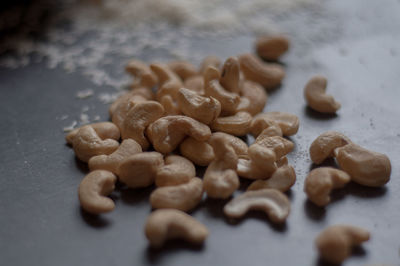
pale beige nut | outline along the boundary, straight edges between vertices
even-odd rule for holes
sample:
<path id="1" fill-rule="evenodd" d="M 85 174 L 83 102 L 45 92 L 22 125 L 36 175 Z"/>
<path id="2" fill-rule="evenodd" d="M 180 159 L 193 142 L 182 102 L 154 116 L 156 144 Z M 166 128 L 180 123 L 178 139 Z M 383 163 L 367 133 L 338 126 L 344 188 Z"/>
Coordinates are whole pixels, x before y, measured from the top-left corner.
<path id="1" fill-rule="evenodd" d="M 352 142 L 350 139 L 341 133 L 336 131 L 327 131 L 322 134 L 315 139 L 312 143 L 309 150 L 311 160 L 316 164 L 321 164 L 325 160 L 330 157 L 334 157 L 334 150 L 339 147 L 341 147 Z"/>
<path id="2" fill-rule="evenodd" d="M 95 170 L 84 177 L 79 186 L 78 193 L 80 204 L 83 209 L 88 212 L 94 214 L 99 214 L 109 212 L 115 209 L 115 205 L 112 199 L 105 197 L 108 195 L 114 190 L 117 177 L 111 172 L 103 170 Z"/>
<path id="3" fill-rule="evenodd" d="M 246 135 L 249 131 L 249 128 L 252 120 L 252 116 L 249 113 L 245 112 L 239 112 L 234 115 L 230 116 L 220 117 L 213 121 L 210 126 L 212 130 L 217 131 L 219 131 L 237 136 L 242 136 Z"/>
<path id="4" fill-rule="evenodd" d="M 278 159 L 286 155 L 292 151 L 294 147 L 294 145 L 291 141 L 279 136 L 271 136 L 273 137 L 263 135 L 259 135 L 256 139 L 254 143 L 270 149 L 273 150 L 276 155 L 277 160 Z"/>
<path id="5" fill-rule="evenodd" d="M 150 198 L 150 203 L 153 209 L 163 209 L 167 208 L 176 209 L 183 211 L 189 211 L 195 208 L 200 202 L 202 198 L 203 192 L 203 181 L 199 178 L 195 177 L 190 179 L 187 183 L 171 186 L 163 187 L 158 188 L 151 193 Z"/>
<path id="6" fill-rule="evenodd" d="M 330 194 L 333 189 L 341 188 L 347 184 L 350 180 L 350 176 L 345 172 L 341 170 L 328 167 L 320 167 L 312 170 L 308 175 L 305 180 L 304 186 L 304 190 L 307 195 L 308 199 L 315 204 L 319 206 L 324 206 L 330 203 Z"/>
<path id="7" fill-rule="evenodd" d="M 208 140 L 211 135 L 211 131 L 208 126 L 189 117 L 183 116 L 169 116 L 160 118 L 154 122 L 147 128 L 146 133 L 149 139 L 153 145 L 154 149 L 164 154 L 174 151 L 184 139 L 185 137 L 190 136 L 199 141 L 204 141 Z"/>
<path id="8" fill-rule="evenodd" d="M 264 59 L 274 61 L 278 61 L 278 60 L 282 55 L 288 51 L 290 45 L 290 41 L 289 40 L 286 36 L 280 35 L 276 35 L 274 36 L 263 36 L 259 37 L 256 41 L 255 47 L 257 55 Z"/>
<path id="9" fill-rule="evenodd" d="M 138 142 L 142 147 L 144 151 L 149 147 L 149 143 L 145 135 L 145 129 L 152 123 L 161 117 L 164 113 L 164 109 L 162 105 L 155 101 L 146 101 L 144 102 L 139 102 L 133 105 L 127 113 L 122 125 L 121 131 L 121 135 L 122 139 L 130 138 Z"/>
<path id="10" fill-rule="evenodd" d="M 183 114 L 190 117 L 195 119 L 205 124 L 209 124 L 215 120 L 219 116 L 221 112 L 221 105 L 219 101 L 212 97 L 205 97 L 200 95 L 195 92 L 185 88 L 181 88 L 178 93 L 177 100 L 179 107 Z"/>
<path id="11" fill-rule="evenodd" d="M 153 184 L 157 174 L 158 169 L 164 164 L 163 155 L 157 152 L 145 152 L 141 153 L 135 154 L 124 159 L 120 164 L 118 168 L 119 180 L 126 185 L 131 188 L 145 187 L 149 186 Z"/>
<path id="12" fill-rule="evenodd" d="M 196 170 L 195 167 L 191 161 L 181 156 L 175 155 L 170 155 L 165 158 L 164 165 L 158 168 L 156 175 L 155 183 L 157 187 L 166 186 L 173 186 L 189 182 L 196 174 Z"/>
<path id="13" fill-rule="evenodd" d="M 227 91 L 221 85 L 219 81 L 219 71 L 213 67 L 209 67 L 206 71 L 204 75 L 204 94 L 207 96 L 212 97 L 218 100 L 221 104 L 221 112 L 228 114 L 232 114 L 236 113 L 236 109 L 240 102 L 240 98 L 239 94 Z"/>
<path id="14" fill-rule="evenodd" d="M 182 115 L 182 113 L 177 102 L 178 101 L 175 101 L 171 95 L 164 95 L 158 100 L 161 105 L 163 106 L 164 110 L 164 114 L 165 116 L 170 115 Z"/>
<path id="15" fill-rule="evenodd" d="M 265 129 L 273 125 L 277 124 L 281 128 L 283 136 L 290 136 L 294 135 L 298 132 L 299 126 L 299 118 L 295 115 L 290 113 L 284 112 L 268 112 L 259 114 L 254 117 L 250 127 L 250 131 L 253 136 L 257 136 Z"/>
<path id="16" fill-rule="evenodd" d="M 239 56 L 240 67 L 243 74 L 246 79 L 256 82 L 260 84 L 267 89 L 271 89 L 281 84 L 281 82 L 285 76 L 285 72 L 282 66 L 275 64 L 269 63 L 265 63 L 256 56 L 252 54 L 244 54 Z"/>
<path id="17" fill-rule="evenodd" d="M 191 216 L 181 211 L 173 209 L 160 209 L 151 213 L 148 218 L 145 225 L 145 234 L 151 246 L 155 248 L 159 248 L 163 246 L 166 241 L 170 239 L 181 239 L 194 244 L 202 244 L 209 234 L 208 229 L 201 223 Z"/>
<path id="18" fill-rule="evenodd" d="M 126 65 L 125 69 L 128 73 L 135 77 L 135 81 L 132 85 L 133 88 L 140 87 L 151 88 L 155 86 L 157 83 L 157 77 L 152 71 L 148 65 L 141 61 L 137 60 L 132 60 Z"/>
<path id="19" fill-rule="evenodd" d="M 240 92 L 239 82 L 240 80 L 240 66 L 237 57 L 229 57 L 225 62 L 223 66 L 222 72 L 219 81 L 223 88 L 230 92 L 236 93 L 239 94 Z"/>
<path id="20" fill-rule="evenodd" d="M 136 103 L 143 102 L 147 101 L 148 100 L 141 95 L 131 95 L 130 93 L 121 96 L 110 106 L 109 111 L 110 116 L 113 123 L 120 129 L 122 129 L 124 121 L 126 117 L 128 112 Z"/>
<path id="21" fill-rule="evenodd" d="M 119 134 L 114 134 L 119 131 L 114 124 L 114 127 L 109 127 L 113 129 L 109 131 L 107 127 L 107 131 L 99 130 L 96 131 L 91 125 L 87 125 L 82 127 L 77 131 L 75 136 L 73 137 L 72 146 L 76 155 L 78 159 L 84 162 L 88 162 L 91 157 L 104 154 L 107 155 L 113 153 L 118 148 L 119 144 L 118 140 L 119 138 Z M 117 140 L 109 137 L 116 137 L 118 136 Z"/>
<path id="22" fill-rule="evenodd" d="M 175 60 L 177 61 L 172 61 L 167 64 L 168 67 L 184 81 L 189 78 L 198 74 L 198 72 L 195 66 L 189 62 L 187 61 L 179 60 Z"/>
<path id="23" fill-rule="evenodd" d="M 330 226 L 322 231 L 315 240 L 315 244 L 319 252 L 320 257 L 326 261 L 331 263 L 340 264 L 344 261 L 351 255 L 353 247 L 357 246 L 370 239 L 370 233 L 366 230 L 362 228 L 354 226 L 348 225 L 333 225 L 335 226 Z"/>
<path id="24" fill-rule="evenodd" d="M 335 100 L 333 96 L 326 94 L 327 80 L 324 76 L 315 76 L 309 80 L 304 89 L 304 96 L 309 107 L 318 112 L 323 113 L 335 113 L 341 107 L 340 103 Z"/>
<path id="25" fill-rule="evenodd" d="M 142 148 L 137 142 L 132 139 L 124 139 L 116 151 L 109 155 L 100 155 L 92 157 L 88 162 L 88 166 L 91 171 L 100 169 L 109 171 L 117 175 L 118 175 L 118 168 L 120 164 L 123 160 L 131 155 L 142 152 Z"/>
<path id="26" fill-rule="evenodd" d="M 287 196 L 281 192 L 275 189 L 260 189 L 262 190 L 247 191 L 240 195 L 234 198 L 224 206 L 224 214 L 231 218 L 239 218 L 245 215 L 248 211 L 253 210 L 259 210 L 265 212 L 273 223 L 284 223 L 286 220 L 290 212 L 290 202 Z"/>
<path id="27" fill-rule="evenodd" d="M 282 157 L 276 161 L 277 166 L 278 168 L 285 165 L 288 165 L 288 160 L 286 156 L 284 156 Z"/>
<path id="28" fill-rule="evenodd" d="M 267 188 L 276 189 L 282 192 L 285 192 L 289 190 L 294 184 L 296 180 L 296 175 L 294 169 L 291 165 L 284 164 L 284 165 L 280 167 L 273 173 L 269 179 L 263 180 L 257 180 L 252 183 L 247 189 L 249 191 L 254 190 L 258 190 Z M 282 157 L 285 158 L 287 157 Z"/>
<path id="29" fill-rule="evenodd" d="M 218 69 L 220 69 L 219 68 L 221 64 L 221 60 L 216 56 L 211 55 L 204 58 L 200 66 L 200 73 L 204 74 L 207 68 L 212 67 Z"/>
<path id="30" fill-rule="evenodd" d="M 127 106 L 130 101 L 136 102 L 139 101 L 154 100 L 155 96 L 154 92 L 150 89 L 144 87 L 140 87 L 132 90 L 123 94 L 116 99 L 110 106 L 109 109 L 109 113 L 110 117 L 113 117 L 115 112 L 119 111 L 122 115 L 122 116 L 130 109 Z M 124 118 L 119 119 L 122 121 L 123 119 Z M 125 108 L 125 112 L 123 111 Z"/>
<path id="31" fill-rule="evenodd" d="M 238 157 L 235 152 L 230 141 L 223 132 L 217 132 L 210 138 L 209 142 L 213 149 L 215 157 L 208 167 L 204 175 L 203 181 L 204 189 L 209 197 L 214 198 L 220 198 L 225 199 L 232 195 L 235 190 L 239 187 L 240 183 L 236 171 Z"/>
<path id="32" fill-rule="evenodd" d="M 356 144 L 351 143 L 341 147 L 337 148 L 334 152 L 336 160 L 338 163 L 340 168 L 349 174 L 352 181 L 365 186 L 378 187 L 385 185 L 390 180 L 391 170 L 391 164 L 389 158 L 384 154 L 368 150 Z"/>
<path id="33" fill-rule="evenodd" d="M 100 122 L 96 123 L 93 123 L 85 126 L 90 126 L 94 129 L 98 136 L 102 139 L 110 139 L 119 140 L 120 136 L 120 132 L 117 126 L 116 125 L 110 122 Z M 73 140 L 77 134 L 80 128 L 76 128 L 67 134 L 65 138 L 68 145 L 73 145 Z"/>
<path id="34" fill-rule="evenodd" d="M 262 86 L 255 82 L 248 80 L 244 80 L 241 84 L 240 89 L 241 101 L 237 107 L 237 111 L 245 111 L 249 113 L 254 116 L 261 112 L 264 108 L 267 102 L 268 96 L 265 90 Z"/>
<path id="35" fill-rule="evenodd" d="M 189 78 L 184 81 L 183 87 L 198 93 L 200 95 L 204 95 L 204 79 L 202 75 L 197 75 Z"/>

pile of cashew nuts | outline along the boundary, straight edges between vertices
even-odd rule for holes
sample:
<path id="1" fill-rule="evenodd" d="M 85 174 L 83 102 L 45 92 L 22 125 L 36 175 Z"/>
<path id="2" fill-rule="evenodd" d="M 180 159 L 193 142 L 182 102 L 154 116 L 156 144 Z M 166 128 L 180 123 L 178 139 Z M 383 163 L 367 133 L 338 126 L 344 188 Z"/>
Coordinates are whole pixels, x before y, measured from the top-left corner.
<path id="1" fill-rule="evenodd" d="M 67 144 L 71 145 L 78 159 L 88 164 L 91 172 L 83 178 L 78 191 L 81 208 L 95 215 L 112 211 L 115 207 L 113 200 L 107 196 L 115 189 L 116 181 L 132 189 L 156 186 L 150 196 L 150 204 L 154 210 L 148 218 L 145 227 L 145 234 L 152 247 L 161 247 L 168 239 L 177 238 L 196 244 L 203 244 L 209 233 L 207 227 L 186 213 L 198 206 L 206 194 L 208 198 L 227 199 L 233 197 L 224 207 L 224 214 L 231 219 L 243 217 L 249 210 L 258 210 L 266 213 L 272 223 L 284 223 L 290 212 L 290 202 L 286 193 L 294 184 L 297 178 L 294 169 L 288 162 L 286 155 L 293 150 L 294 143 L 286 138 L 297 133 L 300 121 L 296 115 L 277 111 L 262 113 L 268 98 L 266 90 L 279 86 L 286 73 L 281 64 L 261 60 L 277 61 L 289 48 L 289 41 L 285 36 L 261 37 L 256 43 L 256 54 L 244 54 L 228 58 L 221 67 L 221 61 L 215 56 L 206 57 L 199 68 L 186 61 L 147 64 L 138 60 L 133 60 L 127 64 L 126 71 L 135 78 L 130 90 L 118 98 L 109 108 L 110 122 L 102 122 L 86 125 L 71 131 L 66 137 Z M 318 165 L 329 157 L 334 157 L 342 170 L 323 167 L 312 170 L 306 178 L 304 189 L 310 201 L 319 206 L 329 204 L 331 190 L 342 187 L 351 181 L 367 186 L 381 186 L 388 182 L 390 177 L 390 161 L 385 155 L 367 150 L 355 144 L 342 134 L 334 131 L 324 133 L 313 142 L 310 148 L 311 160 Z M 355 227 L 343 225 L 328 228 L 317 237 L 316 244 L 322 257 L 333 262 L 343 261 L 351 252 L 351 247 L 369 239 L 369 232 Z M 329 113 L 336 112 L 341 106 L 330 96 L 325 94 L 326 78 L 317 75 L 306 84 L 304 91 L 305 99 L 310 107 L 319 112 Z M 241 178 L 253 180 L 246 192 L 234 198 L 232 194 L 239 188 Z M 240 138 L 249 134 L 254 135 L 255 141 L 250 146 Z M 196 166 L 206 167 L 203 178 L 196 177 Z"/>

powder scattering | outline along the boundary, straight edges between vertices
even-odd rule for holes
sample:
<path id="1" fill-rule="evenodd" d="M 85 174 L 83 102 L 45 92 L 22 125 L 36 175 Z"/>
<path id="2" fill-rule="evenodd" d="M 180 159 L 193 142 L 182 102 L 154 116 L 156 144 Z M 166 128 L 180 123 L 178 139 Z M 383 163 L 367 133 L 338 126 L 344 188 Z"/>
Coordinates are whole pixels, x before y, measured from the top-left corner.
<path id="1" fill-rule="evenodd" d="M 83 113 L 80 115 L 80 119 L 79 124 L 82 125 L 88 124 L 90 123 L 89 116 L 87 114 Z"/>
<path id="2" fill-rule="evenodd" d="M 87 90 L 83 90 L 78 92 L 77 91 L 76 98 L 83 99 L 91 97 L 94 93 L 95 92 L 91 89 L 85 89 Z"/>
<path id="3" fill-rule="evenodd" d="M 123 92 L 117 92 L 113 93 L 100 93 L 98 97 L 99 100 L 104 104 L 109 104 L 115 101 L 119 96 L 123 94 Z"/>
<path id="4" fill-rule="evenodd" d="M 69 132 L 73 130 L 74 130 L 77 125 L 78 124 L 76 120 L 74 120 L 70 125 L 63 128 L 64 133 L 65 132 Z"/>

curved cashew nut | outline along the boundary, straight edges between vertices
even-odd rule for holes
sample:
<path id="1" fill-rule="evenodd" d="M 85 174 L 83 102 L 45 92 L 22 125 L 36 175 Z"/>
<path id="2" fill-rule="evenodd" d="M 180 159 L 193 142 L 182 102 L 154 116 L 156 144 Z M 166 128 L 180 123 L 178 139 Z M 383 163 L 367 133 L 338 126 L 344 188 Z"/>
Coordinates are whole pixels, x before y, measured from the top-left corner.
<path id="1" fill-rule="evenodd" d="M 237 111 L 245 111 L 249 112 L 253 116 L 258 114 L 258 113 L 262 112 L 267 102 L 268 96 L 265 90 L 262 86 L 257 83 L 253 82 L 249 80 L 244 80 L 241 84 L 240 89 L 241 101 L 237 107 Z"/>
<path id="2" fill-rule="evenodd" d="M 239 94 L 240 90 L 239 86 L 240 76 L 240 69 L 239 62 L 237 58 L 238 57 L 229 57 L 225 62 L 223 67 L 221 76 L 219 80 L 219 81 L 223 88 L 225 88 L 227 91 Z"/>
<path id="3" fill-rule="evenodd" d="M 194 244 L 202 244 L 208 236 L 208 229 L 194 218 L 191 216 L 181 211 L 172 209 L 160 209 L 151 213 L 148 218 L 145 225 L 145 234 L 151 246 L 157 248 L 161 247 L 168 239 L 182 239 Z"/>
<path id="4" fill-rule="evenodd" d="M 220 69 L 219 68 L 221 64 L 221 60 L 218 57 L 214 56 L 211 55 L 204 58 L 201 64 L 200 69 L 200 73 L 204 74 L 206 72 L 207 68 L 212 67 L 216 69 Z"/>
<path id="5" fill-rule="evenodd" d="M 195 92 L 196 92 L 200 95 L 203 95 L 204 93 L 204 79 L 202 75 L 197 75 L 189 78 L 184 81 L 183 87 Z"/>
<path id="6" fill-rule="evenodd" d="M 155 182 L 157 187 L 166 186 L 173 186 L 181 184 L 186 183 L 191 179 L 195 177 L 196 173 L 196 169 L 192 162 L 184 157 L 176 155 L 170 155 L 165 158 L 164 165 L 160 167 L 157 171 Z"/>
<path id="7" fill-rule="evenodd" d="M 168 115 L 181 115 L 182 113 L 179 107 L 177 102 L 175 101 L 171 95 L 163 95 L 159 101 L 159 103 L 163 106 L 164 110 L 164 114 L 167 116 Z"/>
<path id="8" fill-rule="evenodd" d="M 117 178 L 114 174 L 108 171 L 102 170 L 97 170 L 90 173 L 84 177 L 79 186 L 78 193 L 79 198 L 81 206 L 84 210 L 90 213 L 95 214 L 105 213 L 114 210 L 115 206 L 113 200 L 107 197 L 114 189 Z"/>
<path id="9" fill-rule="evenodd" d="M 217 131 L 219 131 L 237 136 L 243 136 L 247 134 L 252 120 L 252 116 L 248 113 L 242 111 L 235 114 L 235 115 L 223 117 L 219 117 L 212 122 L 210 126 L 212 130 Z"/>
<path id="10" fill-rule="evenodd" d="M 163 157 L 160 153 L 156 152 L 144 152 L 142 153 L 134 154 L 123 160 L 118 167 L 119 179 L 130 188 L 145 187 L 149 186 L 153 184 L 158 170 L 164 163 Z"/>
<path id="11" fill-rule="evenodd" d="M 262 190 L 247 191 L 237 197 L 234 198 L 224 206 L 224 212 L 228 217 L 235 218 L 239 218 L 246 214 L 249 210 L 260 210 L 265 212 L 273 223 L 281 223 L 285 222 L 290 212 L 290 202 L 287 196 L 281 192 L 275 189 L 260 189 Z"/>
<path id="12" fill-rule="evenodd" d="M 204 185 L 204 189 L 209 197 L 225 199 L 232 195 L 235 190 L 239 187 L 239 179 L 236 172 L 238 157 L 235 152 L 229 139 L 226 138 L 226 134 L 217 132 L 210 138 L 209 142 L 213 149 L 216 158 L 208 166 L 203 179 Z"/>
<path id="13" fill-rule="evenodd" d="M 305 180 L 304 186 L 304 190 L 308 197 L 308 199 L 318 206 L 323 206 L 327 205 L 330 201 L 330 194 L 333 189 L 340 188 L 346 185 L 350 180 L 350 176 L 346 172 L 336 169 L 329 167 L 321 167 L 313 170 L 309 173 Z"/>
<path id="14" fill-rule="evenodd" d="M 131 93 L 130 93 L 123 95 L 116 100 L 110 107 L 109 109 L 109 113 L 111 117 L 112 122 L 119 128 L 121 129 L 123 126 L 123 124 L 128 112 L 135 104 L 139 102 L 143 102 L 148 101 L 143 96 L 139 95 L 131 95 Z"/>
<path id="15" fill-rule="evenodd" d="M 198 74 L 198 72 L 195 66 L 187 61 L 182 61 L 178 60 L 176 61 L 172 61 L 167 64 L 168 67 L 177 75 L 184 81 L 189 78 Z"/>
<path id="16" fill-rule="evenodd" d="M 150 100 L 154 100 L 155 96 L 151 89 L 149 89 L 144 87 L 140 87 L 132 90 L 123 94 L 116 99 L 110 106 L 109 109 L 109 113 L 110 117 L 113 117 L 115 112 L 119 111 L 124 116 L 129 109 L 128 105 L 131 101 L 133 102 Z M 120 118 L 121 121 L 123 121 L 123 118 Z"/>
<path id="17" fill-rule="evenodd" d="M 92 126 L 88 125 L 80 128 L 73 139 L 72 146 L 74 150 L 75 154 L 81 161 L 86 162 L 93 156 L 105 154 L 106 155 L 113 153 L 118 147 L 120 143 L 116 140 L 107 137 L 114 137 L 118 136 L 114 133 L 119 131 L 114 124 L 115 128 L 111 127 L 113 132 L 106 132 L 111 133 L 110 135 L 106 134 L 102 135 L 105 139 L 102 139 L 99 135 L 99 133 L 107 133 L 100 130 L 98 134 Z"/>
<path id="18" fill-rule="evenodd" d="M 149 139 L 153 145 L 154 149 L 164 154 L 171 152 L 176 149 L 186 136 L 190 136 L 200 141 L 206 141 L 211 136 L 211 132 L 210 128 L 206 125 L 195 120 L 189 117 L 176 115 L 178 116 L 169 116 L 160 118 L 154 122 L 147 128 L 146 132 Z"/>
<path id="19" fill-rule="evenodd" d="M 296 175 L 294 169 L 291 165 L 287 165 L 287 164 L 280 167 L 273 173 L 269 179 L 265 180 L 257 180 L 252 183 L 247 189 L 249 191 L 254 190 L 258 190 L 267 188 L 276 189 L 282 192 L 285 192 L 289 190 L 294 184 L 296 180 Z M 287 157 L 282 157 L 285 158 Z"/>
<path id="20" fill-rule="evenodd" d="M 269 63 L 265 63 L 256 56 L 252 54 L 244 54 L 239 57 L 240 67 L 243 74 L 246 79 L 256 82 L 262 85 L 264 88 L 269 89 L 273 88 L 279 85 L 285 76 L 285 72 L 282 66 L 278 64 Z"/>
<path id="21" fill-rule="evenodd" d="M 274 61 L 278 61 L 279 57 L 288 51 L 290 43 L 288 38 L 284 36 L 280 35 L 276 35 L 278 36 L 265 36 L 259 37 L 256 41 L 256 49 L 257 55 L 264 59 Z"/>
<path id="22" fill-rule="evenodd" d="M 203 192 L 203 183 L 200 178 L 194 177 L 190 181 L 186 183 L 173 186 L 162 187 L 158 188 L 151 193 L 150 197 L 150 201 L 152 208 L 157 209 L 163 209 L 168 208 L 177 209 L 183 211 L 187 211 L 191 210 L 197 206 L 200 202 L 202 198 Z"/>
<path id="23" fill-rule="evenodd" d="M 119 140 L 120 136 L 120 132 L 117 126 L 116 125 L 110 122 L 97 122 L 99 123 L 94 123 L 86 125 L 84 126 L 90 126 L 94 129 L 98 136 L 102 139 L 110 139 Z M 72 145 L 73 145 L 73 141 L 74 139 L 81 127 L 75 129 L 67 134 L 65 139 L 66 139 L 67 144 Z"/>
<path id="24" fill-rule="evenodd" d="M 250 131 L 253 136 L 257 136 L 265 129 L 273 125 L 278 125 L 281 129 L 283 136 L 291 136 L 297 133 L 299 126 L 299 119 L 296 115 L 284 112 L 269 112 L 267 113 L 261 113 L 255 116 L 250 126 Z"/>
<path id="25" fill-rule="evenodd" d="M 269 137 L 271 136 L 260 135 L 255 141 L 255 143 L 260 145 L 266 148 L 273 150 L 276 155 L 277 160 L 278 159 L 286 155 L 292 151 L 294 147 L 294 146 L 293 142 L 279 136 L 275 136 Z"/>
<path id="26" fill-rule="evenodd" d="M 391 164 L 389 158 L 384 154 L 368 150 L 355 144 L 351 143 L 338 148 L 334 151 L 336 160 L 341 168 L 350 175 L 352 181 L 365 186 L 376 187 L 382 186 L 389 182 L 391 173 Z"/>
<path id="27" fill-rule="evenodd" d="M 150 88 L 154 87 L 157 83 L 157 77 L 151 70 L 148 65 L 141 61 L 137 60 L 132 60 L 126 65 L 125 70 L 133 76 L 139 79 L 138 81 L 132 84 L 132 87 L 141 87 Z"/>
<path id="28" fill-rule="evenodd" d="M 337 264 L 341 264 L 344 260 L 350 256 L 353 248 L 370 239 L 370 234 L 367 230 L 357 227 L 349 225 L 335 225 L 327 228 L 322 231 L 315 240 L 315 244 L 319 252 L 320 257 L 327 261 Z"/>
<path id="29" fill-rule="evenodd" d="M 309 150 L 310 156 L 313 163 L 317 164 L 321 164 L 325 160 L 330 157 L 334 157 L 334 150 L 337 148 L 345 145 L 351 143 L 351 140 L 339 132 L 333 131 L 327 131 L 316 138 L 312 143 Z"/>
<path id="30" fill-rule="evenodd" d="M 137 154 L 142 152 L 142 148 L 137 142 L 132 139 L 124 139 L 116 151 L 109 155 L 100 155 L 92 157 L 88 162 L 88 166 L 91 171 L 99 169 L 106 170 L 118 175 L 118 168 L 120 164 L 123 160 L 131 155 Z"/>
<path id="31" fill-rule="evenodd" d="M 218 100 L 212 97 L 205 97 L 200 95 L 195 92 L 185 88 L 180 88 L 178 94 L 177 101 L 182 112 L 182 113 L 199 121 L 205 124 L 209 124 L 213 121 L 220 115 L 221 109 L 221 105 Z"/>
<path id="32" fill-rule="evenodd" d="M 340 103 L 335 100 L 333 96 L 326 94 L 327 80 L 324 76 L 315 76 L 309 80 L 304 89 L 304 96 L 309 107 L 318 112 L 323 113 L 335 113 L 341 107 Z"/>

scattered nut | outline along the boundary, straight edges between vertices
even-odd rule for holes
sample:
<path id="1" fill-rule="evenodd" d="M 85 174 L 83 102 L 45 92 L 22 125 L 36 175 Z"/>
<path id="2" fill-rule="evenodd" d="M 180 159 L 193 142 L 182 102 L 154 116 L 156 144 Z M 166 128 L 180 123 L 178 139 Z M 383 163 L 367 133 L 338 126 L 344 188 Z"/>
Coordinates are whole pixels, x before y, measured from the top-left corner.
<path id="1" fill-rule="evenodd" d="M 318 112 L 323 113 L 335 113 L 342 106 L 330 95 L 326 95 L 327 80 L 324 76 L 315 76 L 309 80 L 304 89 L 304 96 L 309 107 Z"/>
<path id="2" fill-rule="evenodd" d="M 307 195 L 308 199 L 318 206 L 323 206 L 327 205 L 330 201 L 330 194 L 333 189 L 340 188 L 346 185 L 350 180 L 350 176 L 346 172 L 336 169 L 329 167 L 320 167 L 312 170 L 308 175 L 305 180 L 304 186 L 304 190 Z"/>
<path id="3" fill-rule="evenodd" d="M 192 162 L 185 158 L 181 156 L 175 155 L 170 155 L 165 158 L 164 165 L 159 168 L 157 172 L 155 182 L 157 187 L 166 186 L 173 186 L 189 182 L 196 174 L 196 169 Z"/>
<path id="4" fill-rule="evenodd" d="M 279 191 L 275 189 L 260 189 L 262 190 L 247 191 L 237 197 L 234 198 L 229 202 L 225 205 L 224 210 L 225 215 L 232 218 L 239 218 L 246 214 L 250 210 L 260 210 L 265 212 L 273 223 L 281 223 L 285 222 L 290 212 L 290 202 L 286 195 Z"/>
<path id="5" fill-rule="evenodd" d="M 252 120 L 252 116 L 249 113 L 245 112 L 239 112 L 235 114 L 235 115 L 223 117 L 219 117 L 212 122 L 210 126 L 212 130 L 217 131 L 219 131 L 237 136 L 243 136 L 247 134 Z"/>
<path id="6" fill-rule="evenodd" d="M 80 203 L 82 208 L 86 211 L 93 214 L 97 214 L 109 212 L 115 209 L 115 205 L 113 200 L 107 197 L 115 188 L 115 183 L 117 179 L 115 175 L 109 171 L 101 170 L 95 170 L 84 177 L 79 186 L 78 194 Z"/>
<path id="7" fill-rule="evenodd" d="M 327 131 L 316 138 L 312 143 L 309 150 L 310 156 L 312 161 L 316 164 L 320 164 L 329 157 L 333 157 L 334 155 L 333 153 L 336 148 L 343 146 L 351 142 L 352 141 L 341 133 L 334 131 Z"/>
<path id="8" fill-rule="evenodd" d="M 148 100 L 141 95 L 133 95 L 130 93 L 121 96 L 110 106 L 109 111 L 111 118 L 112 121 L 120 130 L 123 126 L 123 124 L 128 112 L 136 103 L 143 102 L 147 101 Z"/>
<path id="9" fill-rule="evenodd" d="M 167 64 L 168 67 L 184 81 L 189 78 L 198 74 L 196 67 L 192 64 L 187 61 L 181 61 L 177 60 L 179 61 L 172 61 Z"/>
<path id="10" fill-rule="evenodd" d="M 184 81 L 183 87 L 198 93 L 200 95 L 204 95 L 204 79 L 202 75 L 197 75 L 189 78 Z"/>
<path id="11" fill-rule="evenodd" d="M 358 227 L 347 225 L 335 225 L 327 228 L 322 231 L 315 240 L 315 244 L 319 252 L 320 257 L 325 260 L 332 263 L 340 264 L 351 255 L 352 249 L 355 246 L 357 246 L 366 241 L 370 239 L 370 233 L 366 230 Z"/>
<path id="12" fill-rule="evenodd" d="M 181 211 L 172 209 L 160 209 L 151 213 L 146 222 L 145 229 L 145 234 L 149 242 L 152 247 L 159 248 L 169 239 L 177 239 L 175 238 L 183 239 L 194 244 L 202 244 L 208 236 L 208 231 L 206 227 L 189 215 Z"/>
<path id="13" fill-rule="evenodd" d="M 229 57 L 225 62 L 223 67 L 221 76 L 219 80 L 220 83 L 227 91 L 239 94 L 240 90 L 239 86 L 240 76 L 240 69 L 239 62 L 237 58 L 238 57 Z"/>
<path id="14" fill-rule="evenodd" d="M 284 112 L 269 112 L 267 113 L 260 113 L 254 117 L 250 127 L 251 133 L 252 135 L 257 136 L 265 129 L 273 125 L 278 124 L 281 129 L 284 136 L 290 136 L 294 135 L 298 132 L 299 126 L 299 119 L 296 115 Z"/>
<path id="15" fill-rule="evenodd" d="M 290 42 L 288 38 L 284 36 L 279 35 L 277 36 L 265 36 L 259 37 L 256 41 L 256 49 L 257 55 L 264 59 L 274 61 L 278 61 L 281 55 L 282 55 L 288 51 Z"/>
<path id="16" fill-rule="evenodd" d="M 132 85 L 133 88 L 140 87 L 150 88 L 154 87 L 157 83 L 157 77 L 151 70 L 148 65 L 141 61 L 137 60 L 132 60 L 126 65 L 125 70 L 133 76 L 135 77 L 135 82 Z M 136 81 L 137 77 L 138 81 Z"/>
<path id="17" fill-rule="evenodd" d="M 249 80 L 244 80 L 240 88 L 241 101 L 237 107 L 237 111 L 245 111 L 249 113 L 253 116 L 261 112 L 264 108 L 267 102 L 268 96 L 266 92 L 262 86 L 257 83 L 253 82 Z"/>
<path id="18" fill-rule="evenodd" d="M 254 190 L 258 190 L 267 188 L 276 189 L 282 192 L 285 192 L 289 190 L 294 184 L 296 180 L 296 175 L 294 169 L 291 165 L 284 164 L 284 165 L 280 167 L 273 173 L 269 179 L 265 180 L 257 180 L 252 183 L 247 189 L 249 191 Z M 282 157 L 285 158 L 287 157 Z"/>
<path id="19" fill-rule="evenodd" d="M 294 146 L 293 142 L 279 136 L 272 136 L 272 137 L 264 135 L 259 135 L 256 139 L 254 143 L 262 146 L 269 149 L 273 150 L 277 159 L 278 159 L 286 155 L 293 150 Z"/>
<path id="20" fill-rule="evenodd" d="M 120 137 L 120 132 L 116 125 L 110 122 L 100 122 L 96 123 L 93 123 L 85 126 L 90 126 L 94 129 L 98 136 L 102 139 L 111 139 L 118 140 Z M 67 144 L 72 145 L 73 145 L 73 140 L 78 132 L 80 128 L 77 128 L 67 134 L 65 139 L 66 139 Z"/>
<path id="21" fill-rule="evenodd" d="M 208 166 L 214 159 L 214 154 L 212 146 L 207 143 L 208 142 L 203 141 L 199 141 L 193 138 L 189 137 L 188 136 L 180 145 L 180 153 L 185 157 L 197 165 L 202 166 Z"/>

